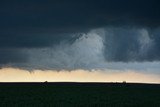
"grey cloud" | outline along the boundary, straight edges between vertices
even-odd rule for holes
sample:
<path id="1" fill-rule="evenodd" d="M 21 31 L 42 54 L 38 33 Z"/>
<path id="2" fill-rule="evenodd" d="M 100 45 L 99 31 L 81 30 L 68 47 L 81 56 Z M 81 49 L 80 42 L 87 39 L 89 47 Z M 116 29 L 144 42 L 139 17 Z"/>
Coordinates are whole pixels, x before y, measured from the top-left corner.
<path id="1" fill-rule="evenodd" d="M 157 50 L 157 42 L 156 37 L 154 34 L 160 30 L 152 32 L 144 28 L 138 28 L 140 29 L 133 28 L 107 27 L 105 28 L 95 29 L 88 32 L 89 33 L 84 33 L 72 34 L 68 39 L 64 39 L 60 41 L 61 42 L 57 44 L 53 44 L 52 46 L 40 48 L 23 48 L 19 50 L 24 53 L 25 53 L 27 57 L 27 61 L 22 63 L 16 63 L 16 58 L 15 60 L 15 64 L 14 62 L 9 65 L 13 67 L 18 67 L 28 69 L 54 69 L 58 70 L 65 69 L 69 70 L 78 69 L 109 69 L 107 68 L 115 69 L 119 68 L 120 69 L 118 65 L 116 64 L 124 65 L 128 63 L 137 63 L 141 65 L 144 63 L 148 62 L 153 63 L 151 62 L 159 61 L 159 50 Z M 131 66 L 127 66 L 126 69 L 133 69 L 133 67 Z M 18 59 L 19 58 L 23 60 L 22 56 L 17 58 Z M 138 69 L 141 69 L 145 66 L 141 67 Z M 134 65 L 135 69 L 137 68 Z"/>
<path id="2" fill-rule="evenodd" d="M 60 38 L 57 37 L 57 33 L 66 33 L 66 32 L 70 33 L 85 32 L 89 30 L 101 27 L 110 26 L 114 26 L 118 27 L 127 26 L 144 27 L 155 28 L 159 27 L 160 23 L 160 9 L 159 4 L 160 4 L 159 0 L 112 0 L 82 0 L 78 1 L 72 0 L 67 1 L 65 0 L 41 0 L 37 1 L 29 0 L 25 1 L 13 0 L 15 1 L 9 0 L 0 0 L 0 15 L 1 13 L 0 22 L 0 47 L 25 47 L 29 48 L 36 47 L 46 47 L 51 45 L 51 41 L 56 41 Z M 47 36 L 51 34 L 53 36 Z M 64 38 L 65 36 L 61 37 Z"/>
<path id="3" fill-rule="evenodd" d="M 104 50 L 106 51 L 105 54 L 106 54 L 105 56 L 108 61 L 120 61 L 124 62 L 133 61 L 145 61 L 160 60 L 153 56 L 157 53 L 155 52 L 159 50 L 155 50 L 155 48 L 156 42 L 152 34 L 146 29 L 136 29 L 112 28 L 108 28 L 110 29 L 106 29 L 106 33 L 105 46 L 106 49 Z"/>
<path id="4" fill-rule="evenodd" d="M 3 66 L 4 64 L 4 66 L 14 63 L 12 64 L 17 63 L 23 63 L 27 62 L 28 57 L 27 57 L 26 53 L 22 52 L 21 49 L 0 49 L 0 65 Z"/>
<path id="5" fill-rule="evenodd" d="M 23 0 L 0 0 L 0 15 L 1 13 L 0 22 L 0 66 L 7 66 L 36 69 L 76 69 L 80 68 L 84 69 L 107 68 L 107 63 L 122 62 L 122 63 L 139 62 L 152 62 L 160 60 L 160 31 L 159 27 L 160 23 L 160 0 L 82 0 L 78 1 L 72 0 L 67 1 L 65 0 L 40 0 L 36 1 L 30 0 L 25 1 Z"/>

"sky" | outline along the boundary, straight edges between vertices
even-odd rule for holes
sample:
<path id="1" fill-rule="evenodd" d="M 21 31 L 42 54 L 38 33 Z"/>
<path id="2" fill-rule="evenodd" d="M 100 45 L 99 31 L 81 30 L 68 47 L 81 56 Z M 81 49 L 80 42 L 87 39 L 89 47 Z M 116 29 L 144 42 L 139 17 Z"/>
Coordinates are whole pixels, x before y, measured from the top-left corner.
<path id="1" fill-rule="evenodd" d="M 0 3 L 0 66 L 0 82 L 10 82 L 55 81 L 90 82 L 111 82 L 122 81 L 133 82 L 156 83 L 160 83 L 160 13 L 159 0 L 40 0 L 36 1 L 30 0 L 1 0 Z"/>

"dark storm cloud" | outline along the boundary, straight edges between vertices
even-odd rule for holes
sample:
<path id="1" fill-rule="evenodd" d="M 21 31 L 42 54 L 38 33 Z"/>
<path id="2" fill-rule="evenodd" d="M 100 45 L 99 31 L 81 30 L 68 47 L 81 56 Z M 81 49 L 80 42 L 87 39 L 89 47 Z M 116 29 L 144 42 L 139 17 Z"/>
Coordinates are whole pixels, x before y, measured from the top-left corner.
<path id="1" fill-rule="evenodd" d="M 127 29 L 121 28 L 108 28 L 107 30 L 106 28 L 105 51 L 105 56 L 108 61 L 120 61 L 124 62 L 137 61 L 149 61 L 160 60 L 158 56 L 160 55 L 156 53 L 159 52 L 159 49 L 155 49 L 157 44 L 156 37 L 159 37 L 160 35 L 154 35 L 146 29 L 135 29 L 125 28 Z"/>
<path id="2" fill-rule="evenodd" d="M 18 49 L 0 49 L 0 65 L 6 64 L 6 65 L 14 63 L 25 63 L 27 61 L 27 57 L 25 53 L 22 52 Z"/>
<path id="3" fill-rule="evenodd" d="M 1 0 L 0 3 L 0 53 L 0 64 L 3 65 L 8 64 L 17 67 L 45 68 L 54 69 L 70 69 L 83 68 L 88 69 L 106 67 L 106 62 L 129 62 L 160 61 L 160 31 L 159 27 L 160 23 L 160 4 L 159 0 L 78 0 L 40 0 L 36 1 L 30 0 Z M 104 30 L 97 30 L 93 31 L 91 30 L 101 28 Z"/>
<path id="4" fill-rule="evenodd" d="M 152 32 L 148 30 L 143 28 L 139 29 L 135 28 L 110 27 L 105 27 L 107 28 L 96 29 L 92 30 L 87 33 L 73 34 L 70 37 L 73 39 L 65 39 L 60 41 L 62 42 L 52 45 L 52 46 L 37 48 L 22 48 L 18 51 L 16 52 L 22 51 L 21 56 L 25 57 L 20 57 L 20 56 L 16 57 L 15 62 L 11 63 L 10 62 L 8 66 L 23 68 L 28 69 L 51 69 L 60 70 L 65 69 L 69 70 L 78 69 L 105 69 L 109 68 L 114 69 L 118 68 L 119 69 L 125 69 L 123 68 L 130 69 L 128 68 L 134 69 L 132 68 L 141 69 L 147 69 L 143 66 L 146 64 L 155 63 L 157 68 L 157 66 L 160 60 L 159 53 L 159 47 L 157 46 L 158 42 L 157 39 L 160 35 L 157 35 L 159 30 L 157 31 Z M 22 61 L 21 63 L 16 62 L 18 58 L 19 59 L 23 60 Z M 145 65 L 150 67 L 153 69 L 154 67 L 153 65 L 149 66 L 149 65 Z M 141 65 L 142 62 L 143 67 L 140 66 L 134 66 L 140 64 Z M 26 61 L 23 59 L 27 57 Z M 5 59 L 9 62 L 9 59 Z M 129 63 L 129 66 L 126 64 Z M 133 66 L 130 65 L 133 63 Z M 11 52 L 9 55 L 12 54 Z M 158 61 L 157 63 L 154 62 Z M 148 63 L 145 62 L 150 62 Z M 125 64 L 122 63 L 127 63 Z M 125 66 L 124 68 L 122 67 Z M 24 55 L 25 52 L 25 56 Z"/>
<path id="5" fill-rule="evenodd" d="M 20 48 L 32 48 L 36 47 L 37 48 L 50 46 L 54 44 L 56 44 L 63 40 L 71 40 L 75 38 L 70 36 L 72 35 L 70 34 L 59 34 L 43 33 L 33 33 L 17 34 L 8 33 L 1 36 L 0 37 L 0 48 L 17 48 L 15 47 Z"/>
<path id="6" fill-rule="evenodd" d="M 54 41 L 59 39 L 59 34 L 57 37 L 57 33 L 76 32 L 83 32 L 94 28 L 106 26 L 108 25 L 117 26 L 129 25 L 130 26 L 140 26 L 155 27 L 159 26 L 160 22 L 160 9 L 159 4 L 160 4 L 158 0 L 129 0 L 131 1 L 125 0 L 81 0 L 77 1 L 73 0 L 65 1 L 67 0 L 41 0 L 37 1 L 29 0 L 26 1 L 22 0 L 2 0 L 0 3 L 0 15 L 1 13 L 0 22 L 0 47 L 36 47 L 52 45 L 50 41 Z M 47 36 L 51 34 L 53 36 Z M 60 38 L 64 39 L 62 36 Z"/>
<path id="7" fill-rule="evenodd" d="M 1 1 L 1 6 L 0 10 L 1 14 L 1 27 L 22 27 L 27 28 L 42 27 L 46 28 L 47 27 L 59 28 L 61 29 L 67 27 L 72 27 L 70 28 L 79 27 L 93 27 L 102 26 L 108 24 L 118 24 L 131 23 L 154 26 L 160 23 L 159 20 L 160 17 L 159 12 L 160 8 L 159 7 L 159 1 L 157 0 L 129 0 L 131 1 L 125 0 L 83 0 L 79 1 L 71 0 L 68 1 L 64 0 L 59 0 L 55 1 L 51 0 L 41 0 L 37 1 L 37 2 L 32 0 L 24 1 L 16 1 L 18 0 L 13 1 L 9 0 L 11 1 Z"/>

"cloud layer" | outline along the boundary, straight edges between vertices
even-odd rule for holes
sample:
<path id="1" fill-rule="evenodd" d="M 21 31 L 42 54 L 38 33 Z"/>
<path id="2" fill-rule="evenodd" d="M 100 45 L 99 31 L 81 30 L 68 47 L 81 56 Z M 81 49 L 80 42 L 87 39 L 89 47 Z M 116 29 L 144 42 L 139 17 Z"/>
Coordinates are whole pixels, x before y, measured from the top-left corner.
<path id="1" fill-rule="evenodd" d="M 69 70 L 78 69 L 85 69 L 89 70 L 96 69 L 126 69 L 151 70 L 158 72 L 159 66 L 160 65 L 159 60 L 159 50 L 156 44 L 158 44 L 156 39 L 157 37 L 155 32 L 150 32 L 146 29 L 142 28 L 141 29 L 129 28 L 109 27 L 104 28 L 96 29 L 90 31 L 87 33 L 82 33 L 70 34 L 67 39 L 63 39 L 58 43 L 52 44 L 51 46 L 39 48 L 18 48 L 16 51 L 14 48 L 14 52 L 6 50 L 3 51 L 4 52 L 6 51 L 7 54 L 1 54 L 6 57 L 2 57 L 1 65 L 2 67 L 7 66 L 18 67 L 26 69 L 44 69 L 42 70 L 49 69 L 60 70 L 65 69 Z"/>
<path id="2" fill-rule="evenodd" d="M 0 67 L 7 67 L 7 66 L 24 68 L 25 69 L 54 69 L 58 70 L 65 69 L 69 70 L 76 69 L 105 69 L 109 68 L 114 69 L 121 68 L 120 65 L 124 66 L 128 69 L 132 68 L 145 69 L 143 65 L 147 65 L 149 70 L 158 67 L 160 59 L 160 27 L 159 29 L 160 21 L 160 9 L 158 0 L 120 0 L 122 1 L 114 0 L 84 0 L 78 1 L 72 0 L 68 1 L 62 0 L 54 1 L 46 0 L 32 1 L 34 0 L 23 1 L 13 0 L 15 1 L 8 0 L 10 1 L 0 1 L 0 15 L 1 13 L 0 22 Z M 152 63 L 154 63 L 154 67 L 149 65 Z"/>

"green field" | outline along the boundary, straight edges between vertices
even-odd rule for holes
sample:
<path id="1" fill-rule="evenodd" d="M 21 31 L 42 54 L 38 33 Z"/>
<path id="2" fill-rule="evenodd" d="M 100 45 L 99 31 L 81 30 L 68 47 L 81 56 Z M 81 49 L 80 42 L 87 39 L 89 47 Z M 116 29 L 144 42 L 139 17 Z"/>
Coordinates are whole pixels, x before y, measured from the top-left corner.
<path id="1" fill-rule="evenodd" d="M 160 85 L 146 84 L 139 84 L 117 83 L 85 83 L 34 83 L 0 83 L 0 107 L 160 107 Z"/>

